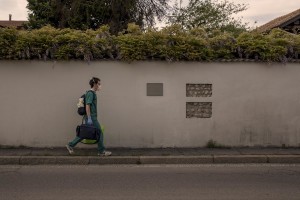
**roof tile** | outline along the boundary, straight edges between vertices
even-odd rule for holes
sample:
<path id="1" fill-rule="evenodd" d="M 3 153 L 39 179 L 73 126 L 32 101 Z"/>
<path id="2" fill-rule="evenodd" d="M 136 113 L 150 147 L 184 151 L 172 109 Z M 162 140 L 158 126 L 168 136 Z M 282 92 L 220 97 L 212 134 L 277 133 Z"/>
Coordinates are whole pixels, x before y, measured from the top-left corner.
<path id="1" fill-rule="evenodd" d="M 297 10 L 290 13 L 277 18 L 257 28 L 257 31 L 260 32 L 264 32 L 274 28 L 276 28 L 288 21 L 293 19 L 294 18 L 295 18 L 300 15 L 300 9 Z"/>

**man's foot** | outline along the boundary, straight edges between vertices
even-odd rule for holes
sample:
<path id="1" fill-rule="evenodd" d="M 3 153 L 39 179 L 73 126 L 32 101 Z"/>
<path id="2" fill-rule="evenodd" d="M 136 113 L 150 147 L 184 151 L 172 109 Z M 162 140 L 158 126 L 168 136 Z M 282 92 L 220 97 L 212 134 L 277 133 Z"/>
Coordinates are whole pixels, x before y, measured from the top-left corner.
<path id="1" fill-rule="evenodd" d="M 109 151 L 104 151 L 100 153 L 99 151 L 98 156 L 109 156 L 113 153 Z"/>
<path id="2" fill-rule="evenodd" d="M 66 145 L 66 147 L 70 155 L 74 154 L 74 151 L 72 147 L 68 145 Z"/>

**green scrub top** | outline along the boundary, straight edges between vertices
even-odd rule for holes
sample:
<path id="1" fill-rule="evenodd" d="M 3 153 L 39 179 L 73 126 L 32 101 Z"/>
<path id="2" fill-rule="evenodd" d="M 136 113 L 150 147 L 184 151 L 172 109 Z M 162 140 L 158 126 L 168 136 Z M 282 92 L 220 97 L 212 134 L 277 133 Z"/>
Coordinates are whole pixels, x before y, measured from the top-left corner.
<path id="1" fill-rule="evenodd" d="M 91 90 L 89 90 L 88 92 L 87 90 L 86 97 L 86 105 L 90 105 L 91 118 L 92 117 L 97 117 L 97 96 L 95 92 Z"/>

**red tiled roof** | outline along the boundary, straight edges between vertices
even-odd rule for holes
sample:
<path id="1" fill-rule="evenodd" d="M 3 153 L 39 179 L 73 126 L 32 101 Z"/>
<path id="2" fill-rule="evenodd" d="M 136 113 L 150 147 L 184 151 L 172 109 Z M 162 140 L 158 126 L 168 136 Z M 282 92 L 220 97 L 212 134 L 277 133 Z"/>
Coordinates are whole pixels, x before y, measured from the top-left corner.
<path id="1" fill-rule="evenodd" d="M 300 16 L 300 9 L 297 10 L 290 13 L 277 18 L 257 28 L 257 31 L 260 32 L 264 32 L 272 29 L 275 28 L 279 27 L 285 23 L 291 20 Z"/>

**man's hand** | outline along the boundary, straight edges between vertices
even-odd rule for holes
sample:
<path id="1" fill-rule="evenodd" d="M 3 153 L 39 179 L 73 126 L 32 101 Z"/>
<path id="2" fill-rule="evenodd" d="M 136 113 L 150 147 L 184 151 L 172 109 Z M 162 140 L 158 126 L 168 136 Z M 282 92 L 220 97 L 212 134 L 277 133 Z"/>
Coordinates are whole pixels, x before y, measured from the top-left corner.
<path id="1" fill-rule="evenodd" d="M 94 124 L 93 123 L 91 117 L 92 116 L 88 116 L 87 124 L 90 125 Z"/>

